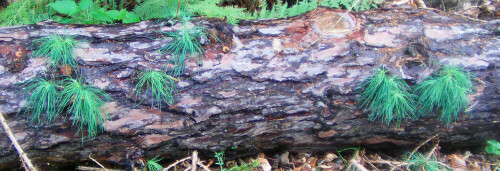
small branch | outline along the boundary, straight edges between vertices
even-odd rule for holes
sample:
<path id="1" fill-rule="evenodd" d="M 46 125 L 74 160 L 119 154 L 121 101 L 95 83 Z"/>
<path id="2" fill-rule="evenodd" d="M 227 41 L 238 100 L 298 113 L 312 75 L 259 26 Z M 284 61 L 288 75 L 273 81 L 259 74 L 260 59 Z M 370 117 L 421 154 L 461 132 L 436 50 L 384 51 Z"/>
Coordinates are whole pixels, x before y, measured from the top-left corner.
<path id="1" fill-rule="evenodd" d="M 30 171 L 37 171 L 36 167 L 32 164 L 30 159 L 29 159 L 24 151 L 15 138 L 2 113 L 0 111 L 0 121 L 2 124 L 5 131 L 12 143 L 15 147 L 21 157 L 23 161 L 26 165 Z"/>
<path id="2" fill-rule="evenodd" d="M 197 164 L 202 167 L 205 171 L 210 171 L 210 169 L 206 166 L 202 164 L 204 163 L 202 163 L 199 161 L 198 160 Z"/>
<path id="3" fill-rule="evenodd" d="M 424 1 L 422 0 L 416 0 L 414 1 L 416 6 L 419 8 L 427 8 L 427 7 Z"/>
<path id="4" fill-rule="evenodd" d="M 197 169 L 196 165 L 197 166 L 198 157 L 198 153 L 196 150 L 192 152 L 192 155 L 191 159 L 192 157 L 191 167 L 191 171 L 196 171 Z"/>
<path id="5" fill-rule="evenodd" d="M 434 146 L 432 149 L 433 150 L 430 150 L 426 156 L 427 160 L 428 159 L 432 156 L 432 153 L 433 155 L 436 149 L 437 149 L 439 145 L 439 140 Z"/>
<path id="6" fill-rule="evenodd" d="M 439 133 L 435 135 L 423 142 L 418 145 L 420 146 L 418 146 L 411 152 L 406 160 L 406 162 L 409 161 L 409 160 L 414 153 L 422 146 L 425 145 L 425 144 L 439 135 Z"/>
<path id="7" fill-rule="evenodd" d="M 97 161 L 90 156 L 90 153 L 88 156 L 91 160 L 97 164 L 103 169 L 106 171 L 108 171 L 106 168 Z"/>
<path id="8" fill-rule="evenodd" d="M 179 160 L 172 164 L 162 170 L 163 171 L 168 171 L 168 169 L 171 169 L 169 168 L 173 167 L 178 164 L 187 160 L 191 159 L 191 157 L 186 157 L 186 158 Z"/>
<path id="9" fill-rule="evenodd" d="M 82 171 L 106 171 L 102 168 L 94 167 L 80 166 L 79 166 L 78 165 L 77 170 Z M 124 170 L 112 169 L 105 169 L 108 171 L 122 171 Z"/>
<path id="10" fill-rule="evenodd" d="M 357 161 L 355 159 L 351 159 L 350 162 L 353 166 L 354 165 L 357 170 L 364 171 L 370 171 L 367 169 L 363 166 Z"/>

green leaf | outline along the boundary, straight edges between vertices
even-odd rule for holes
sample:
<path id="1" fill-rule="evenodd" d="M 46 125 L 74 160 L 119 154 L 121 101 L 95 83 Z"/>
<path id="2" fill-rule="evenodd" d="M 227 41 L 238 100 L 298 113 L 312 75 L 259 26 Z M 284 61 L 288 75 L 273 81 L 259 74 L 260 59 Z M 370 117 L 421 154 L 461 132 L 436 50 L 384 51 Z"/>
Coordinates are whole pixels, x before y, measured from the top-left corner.
<path id="1" fill-rule="evenodd" d="M 80 2 L 78 4 L 81 10 L 86 10 L 92 6 L 93 5 L 93 1 L 91 0 L 80 0 Z"/>
<path id="2" fill-rule="evenodd" d="M 489 140 L 491 141 L 487 141 L 488 145 L 485 149 L 485 151 L 489 154 L 491 154 L 500 155 L 500 142 L 493 140 Z"/>
<path id="3" fill-rule="evenodd" d="M 59 1 L 52 3 L 49 4 L 50 8 L 51 7 L 59 13 L 68 15 L 72 15 L 77 13 L 80 11 L 78 6 L 77 5 L 74 1 L 67 0 L 65 1 Z"/>
<path id="4" fill-rule="evenodd" d="M 133 23 L 140 22 L 140 20 L 139 16 L 132 12 L 127 12 L 125 18 L 123 19 L 123 23 L 127 24 L 128 23 Z"/>
<path id="5" fill-rule="evenodd" d="M 125 17 L 127 13 L 128 12 L 124 9 L 120 10 L 122 11 L 114 10 L 112 10 L 106 11 L 107 15 L 110 17 L 114 20 L 123 20 Z"/>
<path id="6" fill-rule="evenodd" d="M 89 13 L 93 18 L 99 21 L 106 22 L 113 22 L 112 18 L 106 13 L 104 8 L 98 8 L 100 9 L 93 10 L 90 12 Z"/>

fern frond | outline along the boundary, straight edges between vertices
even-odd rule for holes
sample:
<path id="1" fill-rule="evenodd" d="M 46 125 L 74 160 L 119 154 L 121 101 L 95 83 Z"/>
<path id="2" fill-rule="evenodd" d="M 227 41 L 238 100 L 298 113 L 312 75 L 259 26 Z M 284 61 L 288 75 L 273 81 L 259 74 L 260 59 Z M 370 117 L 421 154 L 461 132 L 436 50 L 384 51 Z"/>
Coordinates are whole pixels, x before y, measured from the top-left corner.
<path id="1" fill-rule="evenodd" d="M 51 2 L 53 2 L 56 0 L 19 0 L 21 1 L 16 1 L 11 4 L 5 9 L 0 13 L 0 25 L 3 26 L 19 25 L 28 24 L 33 24 L 50 18 L 53 13 L 46 5 Z"/>
<path id="2" fill-rule="evenodd" d="M 170 18 L 175 17 L 177 13 L 177 9 L 179 1 L 178 0 L 147 0 L 138 6 L 134 8 L 134 12 L 143 20 L 155 19 Z M 181 2 L 179 10 L 179 16 L 189 16 L 189 14 L 190 13 L 186 12 L 185 6 L 188 4 L 183 0 L 180 1 Z"/>
<path id="3" fill-rule="evenodd" d="M 189 5 L 188 10 L 193 13 L 202 16 L 219 18 L 223 19 L 227 19 L 227 22 L 234 25 L 238 23 L 240 19 L 251 19 L 251 15 L 244 11 L 246 9 L 234 7 L 221 7 L 217 5 L 220 3 L 220 0 L 205 0 L 200 2 Z"/>

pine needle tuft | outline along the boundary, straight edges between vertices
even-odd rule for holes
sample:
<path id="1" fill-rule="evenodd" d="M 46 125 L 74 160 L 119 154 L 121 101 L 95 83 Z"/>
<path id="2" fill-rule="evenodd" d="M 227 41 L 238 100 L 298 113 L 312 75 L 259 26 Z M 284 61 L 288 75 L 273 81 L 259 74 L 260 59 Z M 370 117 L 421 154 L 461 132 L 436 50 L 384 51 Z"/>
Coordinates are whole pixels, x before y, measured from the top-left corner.
<path id="1" fill-rule="evenodd" d="M 406 118 L 414 118 L 414 104 L 415 104 L 413 95 L 409 93 L 409 87 L 405 81 L 395 76 L 391 76 L 387 70 L 383 69 L 377 69 L 375 73 L 364 80 L 360 87 L 361 91 L 361 106 L 371 111 L 369 119 L 373 121 L 380 118 L 382 122 L 388 125 L 393 121 L 396 121 L 398 126 L 399 126 L 402 120 Z"/>
<path id="2" fill-rule="evenodd" d="M 69 106 L 67 112 L 72 114 L 73 120 L 72 125 L 77 125 L 79 132 L 87 128 L 88 132 L 88 138 L 92 139 L 101 131 L 103 130 L 104 117 L 99 108 L 106 102 L 100 98 L 102 97 L 107 100 L 112 100 L 104 91 L 87 85 L 82 84 L 81 81 L 70 78 L 67 78 L 61 81 L 64 89 L 61 93 L 61 98 L 60 102 L 61 106 Z M 61 107 L 60 110 L 64 110 Z"/>
<path id="3" fill-rule="evenodd" d="M 428 78 L 416 86 L 415 91 L 419 97 L 418 104 L 420 108 L 418 116 L 422 117 L 434 111 L 439 111 L 439 119 L 447 125 L 454 121 L 459 117 L 459 113 L 465 110 L 469 102 L 466 95 L 472 92 L 474 88 L 469 73 L 459 68 L 451 66 L 445 66 L 433 77 Z"/>

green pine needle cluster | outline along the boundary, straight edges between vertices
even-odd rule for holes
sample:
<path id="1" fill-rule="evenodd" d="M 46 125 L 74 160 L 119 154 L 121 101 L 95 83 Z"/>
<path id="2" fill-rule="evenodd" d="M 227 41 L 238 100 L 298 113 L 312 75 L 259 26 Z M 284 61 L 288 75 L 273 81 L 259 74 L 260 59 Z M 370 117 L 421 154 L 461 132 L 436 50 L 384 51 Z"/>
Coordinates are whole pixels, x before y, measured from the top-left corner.
<path id="1" fill-rule="evenodd" d="M 88 137 L 92 138 L 96 136 L 98 132 L 102 130 L 104 121 L 103 114 L 99 108 L 104 104 L 104 100 L 101 97 L 107 100 L 111 100 L 109 96 L 101 90 L 81 83 L 82 82 L 71 78 L 67 78 L 58 83 L 51 80 L 47 80 L 40 78 L 36 78 L 26 83 L 27 87 L 23 91 L 25 95 L 24 96 L 27 102 L 23 105 L 25 109 L 24 113 L 28 113 L 28 120 L 32 123 L 36 122 L 37 126 L 41 123 L 48 125 L 58 116 L 66 110 L 71 114 L 73 121 L 73 125 L 78 125 L 78 131 L 80 132 L 86 128 L 88 131 Z M 26 99 L 27 93 L 31 94 Z M 41 114 L 45 114 L 45 119 L 41 119 L 44 118 Z M 62 88 L 62 92 L 58 90 Z"/>
<path id="2" fill-rule="evenodd" d="M 163 71 L 150 70 L 148 71 L 142 71 L 139 75 L 139 80 L 135 88 L 133 95 L 140 98 L 141 102 L 145 99 L 142 96 L 142 91 L 150 91 L 152 98 L 151 108 L 158 107 L 156 108 L 161 109 L 162 102 L 166 102 L 168 104 L 172 104 L 174 101 L 175 85 L 174 81 L 178 81 L 178 80 L 168 75 Z"/>
<path id="3" fill-rule="evenodd" d="M 433 77 L 428 78 L 416 86 L 415 91 L 418 96 L 418 103 L 421 108 L 418 114 L 420 116 L 425 116 L 434 111 L 439 111 L 440 114 L 438 118 L 447 125 L 448 125 L 459 117 L 459 114 L 465 110 L 469 102 L 467 98 L 467 94 L 471 93 L 473 89 L 473 85 L 469 73 L 456 67 L 445 66 Z"/>
<path id="4" fill-rule="evenodd" d="M 163 170 L 163 167 L 159 164 L 157 163 L 163 159 L 161 158 L 157 158 L 160 156 L 157 156 L 152 159 L 147 160 L 146 165 L 148 169 L 148 171 L 159 171 Z"/>
<path id="5" fill-rule="evenodd" d="M 33 41 L 33 46 L 38 47 L 33 53 L 33 57 L 45 57 L 48 61 L 51 66 L 56 67 L 61 66 L 68 65 L 74 68 L 78 65 L 78 63 L 73 54 L 78 42 L 71 37 L 62 35 L 52 34 L 45 37 L 40 38 Z"/>
<path id="6" fill-rule="evenodd" d="M 171 59 L 170 59 L 175 65 L 174 72 L 173 76 L 178 76 L 183 74 L 184 70 L 185 63 L 189 61 L 194 57 L 199 65 L 203 65 L 203 53 L 204 51 L 199 41 L 200 36 L 206 35 L 203 27 L 196 27 L 188 28 L 189 19 L 184 19 L 184 29 L 177 32 L 165 33 L 174 39 L 171 43 L 159 49 L 163 53 L 168 52 L 172 52 Z"/>
<path id="7" fill-rule="evenodd" d="M 88 138 L 94 138 L 97 134 L 97 133 L 103 130 L 104 117 L 99 108 L 106 102 L 100 98 L 102 97 L 107 100 L 112 100 L 105 92 L 101 90 L 88 85 L 84 85 L 81 81 L 70 78 L 65 78 L 67 79 L 62 80 L 62 84 L 65 88 L 61 93 L 60 101 L 59 101 L 62 106 L 69 106 L 67 113 L 72 113 L 73 121 L 72 125 L 77 125 L 79 132 L 87 128 L 88 132 Z"/>
<path id="8" fill-rule="evenodd" d="M 373 121 L 380 118 L 382 122 L 388 125 L 393 121 L 396 121 L 398 126 L 402 120 L 406 118 L 413 118 L 414 106 L 414 100 L 413 96 L 409 91 L 409 87 L 405 81 L 397 77 L 390 75 L 386 69 L 378 69 L 373 75 L 369 77 L 362 83 L 361 87 L 363 90 L 361 94 L 361 106 L 366 108 L 371 111 L 369 119 Z"/>
<path id="9" fill-rule="evenodd" d="M 26 88 L 23 91 L 32 93 L 28 97 L 26 92 L 23 99 L 26 99 L 26 103 L 24 105 L 25 109 L 24 113 L 28 114 L 28 119 L 31 124 L 39 125 L 43 123 L 49 125 L 60 113 L 57 106 L 59 99 L 59 92 L 57 88 L 57 84 L 53 81 L 38 78 L 29 81 L 25 84 Z M 45 113 L 45 117 L 41 116 Z"/>
<path id="10" fill-rule="evenodd" d="M 422 82 L 414 87 L 414 94 L 409 93 L 410 88 L 404 81 L 399 78 L 389 75 L 387 70 L 383 69 L 379 69 L 372 75 L 362 82 L 360 88 L 362 91 L 360 95 L 361 106 L 373 112 L 369 116 L 370 120 L 374 120 L 381 118 L 383 123 L 389 124 L 391 121 L 396 120 L 399 126 L 400 121 L 405 118 L 423 117 L 433 112 L 439 112 L 439 119 L 448 126 L 459 117 L 459 114 L 465 110 L 469 102 L 466 95 L 473 92 L 473 84 L 471 79 L 469 73 L 459 68 L 451 66 L 443 66 L 443 68 L 435 75 L 426 79 Z M 418 109 L 418 112 L 414 116 L 414 111 Z"/>
<path id="11" fill-rule="evenodd" d="M 23 25 L 28 24 L 32 24 L 51 18 L 53 12 L 45 5 L 56 0 L 18 0 L 20 1 L 15 1 L 0 13 L 0 26 Z"/>
<path id="12" fill-rule="evenodd" d="M 410 162 L 409 169 L 412 170 L 418 170 L 433 171 L 437 171 L 446 170 L 446 169 L 437 159 L 435 155 L 432 155 L 428 157 L 420 153 L 416 153 L 409 157 L 411 157 L 408 161 L 409 164 Z"/>

